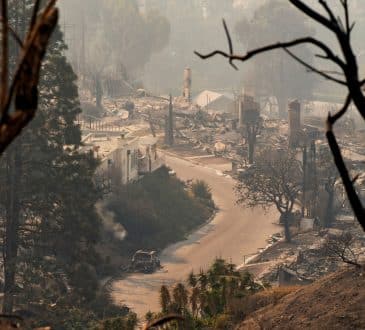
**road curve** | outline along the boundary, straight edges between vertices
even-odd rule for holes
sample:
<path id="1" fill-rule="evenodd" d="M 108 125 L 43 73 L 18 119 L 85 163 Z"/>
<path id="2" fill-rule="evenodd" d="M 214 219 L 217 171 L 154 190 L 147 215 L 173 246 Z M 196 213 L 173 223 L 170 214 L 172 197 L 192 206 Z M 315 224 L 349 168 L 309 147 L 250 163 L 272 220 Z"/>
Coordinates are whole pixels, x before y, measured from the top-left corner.
<path id="1" fill-rule="evenodd" d="M 117 304 L 126 304 L 142 318 L 149 311 L 159 311 L 159 301 L 158 294 L 160 286 L 164 284 L 168 285 L 185 280 L 191 270 L 198 271 L 207 268 L 216 257 L 221 257 L 236 264 L 242 264 L 244 255 L 255 253 L 257 249 L 265 246 L 268 236 L 278 231 L 278 227 L 272 221 L 278 216 L 266 214 L 260 209 L 248 210 L 236 205 L 233 189 L 235 180 L 224 176 L 219 171 L 189 162 L 185 160 L 166 155 L 166 162 L 177 174 L 182 180 L 193 179 L 200 179 L 206 181 L 211 187 L 215 203 L 219 206 L 219 211 L 212 222 L 204 226 L 189 236 L 187 240 L 173 245 L 164 250 L 161 255 L 161 260 L 164 270 L 150 275 L 140 274 L 133 274 L 122 280 L 117 280 L 112 283 L 112 297 Z"/>

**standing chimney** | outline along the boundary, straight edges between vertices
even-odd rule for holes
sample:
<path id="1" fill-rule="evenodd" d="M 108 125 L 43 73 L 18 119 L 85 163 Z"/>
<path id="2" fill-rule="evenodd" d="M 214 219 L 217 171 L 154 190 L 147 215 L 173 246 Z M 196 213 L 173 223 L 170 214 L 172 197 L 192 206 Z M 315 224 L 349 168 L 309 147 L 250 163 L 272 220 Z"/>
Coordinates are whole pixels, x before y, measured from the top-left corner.
<path id="1" fill-rule="evenodd" d="M 187 67 L 184 71 L 184 81 L 183 92 L 183 96 L 186 101 L 190 103 L 191 101 L 191 90 L 192 80 L 191 69 Z"/>
<path id="2" fill-rule="evenodd" d="M 293 101 L 289 103 L 289 108 L 288 112 L 289 116 L 289 146 L 293 148 L 299 147 L 300 143 L 301 119 L 300 116 L 300 106 L 301 106 L 298 100 Z"/>
<path id="3" fill-rule="evenodd" d="M 240 129 L 243 128 L 244 124 L 243 119 L 244 115 L 243 114 L 243 99 L 242 95 L 239 95 L 237 100 L 238 104 L 238 126 Z"/>

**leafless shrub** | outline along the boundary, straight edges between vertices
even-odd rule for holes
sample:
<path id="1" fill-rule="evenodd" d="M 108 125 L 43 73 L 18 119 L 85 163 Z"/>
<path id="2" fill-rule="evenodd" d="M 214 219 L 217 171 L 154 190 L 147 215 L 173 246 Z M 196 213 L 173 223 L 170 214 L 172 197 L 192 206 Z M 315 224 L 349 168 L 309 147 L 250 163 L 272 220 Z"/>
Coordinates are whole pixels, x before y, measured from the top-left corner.
<path id="1" fill-rule="evenodd" d="M 355 239 L 351 233 L 346 232 L 339 235 L 332 235 L 328 236 L 324 245 L 324 248 L 327 254 L 331 257 L 337 258 L 343 261 L 343 262 L 360 268 L 361 266 L 358 261 L 359 256 L 356 252 L 354 248 L 355 243 Z"/>

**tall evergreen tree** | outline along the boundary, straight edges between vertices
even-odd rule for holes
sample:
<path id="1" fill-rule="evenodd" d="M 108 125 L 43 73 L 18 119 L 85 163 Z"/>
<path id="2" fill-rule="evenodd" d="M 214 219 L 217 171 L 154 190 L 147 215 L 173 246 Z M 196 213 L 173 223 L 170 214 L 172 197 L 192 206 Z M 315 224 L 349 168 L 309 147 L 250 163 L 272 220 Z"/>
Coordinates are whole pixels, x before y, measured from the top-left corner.
<path id="1" fill-rule="evenodd" d="M 30 308 L 34 305 L 54 303 L 64 296 L 72 297 L 72 302 L 81 304 L 85 300 L 91 299 L 97 288 L 96 266 L 101 262 L 94 248 L 99 239 L 100 223 L 94 205 L 99 196 L 92 179 L 97 163 L 91 156 L 83 154 L 78 151 L 81 146 L 81 130 L 75 123 L 77 115 L 81 112 L 79 104 L 76 77 L 64 54 L 66 47 L 63 41 L 62 34 L 58 28 L 53 36 L 44 65 L 39 88 L 40 92 L 39 108 L 37 116 L 26 131 L 7 152 L 0 164 L 1 192 L 4 197 L 0 202 L 0 222 L 3 235 L 4 293 L 3 313 L 11 313 L 16 308 Z M 27 9 L 32 5 L 32 1 L 24 0 L 13 4 L 14 21 L 25 18 Z M 16 3 L 26 4 L 17 7 Z M 11 48 L 16 52 L 16 45 Z"/>

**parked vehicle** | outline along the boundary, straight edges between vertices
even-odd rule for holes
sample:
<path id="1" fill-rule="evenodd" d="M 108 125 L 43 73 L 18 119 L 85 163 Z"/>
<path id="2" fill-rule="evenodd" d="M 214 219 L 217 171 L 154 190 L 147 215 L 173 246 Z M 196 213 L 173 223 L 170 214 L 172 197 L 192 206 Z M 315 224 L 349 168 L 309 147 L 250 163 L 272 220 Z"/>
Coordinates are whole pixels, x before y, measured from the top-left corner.
<path id="1" fill-rule="evenodd" d="M 138 272 L 148 273 L 152 273 L 157 270 L 161 268 L 160 260 L 157 256 L 157 255 L 156 251 L 148 251 L 138 250 L 134 255 L 131 262 L 131 271 Z"/>

